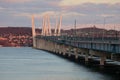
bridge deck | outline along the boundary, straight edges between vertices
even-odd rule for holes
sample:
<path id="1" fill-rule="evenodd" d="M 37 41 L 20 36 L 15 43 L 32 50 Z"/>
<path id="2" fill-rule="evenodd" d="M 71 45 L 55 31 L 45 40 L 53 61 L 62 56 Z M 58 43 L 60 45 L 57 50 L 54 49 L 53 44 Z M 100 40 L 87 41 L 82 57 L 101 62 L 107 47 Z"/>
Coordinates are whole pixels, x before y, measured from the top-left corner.
<path id="1" fill-rule="evenodd" d="M 39 38 L 54 42 L 59 43 L 57 44 L 62 44 L 71 46 L 81 48 L 91 49 L 101 51 L 108 52 L 116 54 L 120 54 L 120 42 L 119 38 L 103 38 L 105 39 L 99 38 L 90 38 L 86 37 L 88 38 L 84 37 L 72 37 L 68 36 L 70 37 L 66 36 L 36 36 L 36 38 Z"/>

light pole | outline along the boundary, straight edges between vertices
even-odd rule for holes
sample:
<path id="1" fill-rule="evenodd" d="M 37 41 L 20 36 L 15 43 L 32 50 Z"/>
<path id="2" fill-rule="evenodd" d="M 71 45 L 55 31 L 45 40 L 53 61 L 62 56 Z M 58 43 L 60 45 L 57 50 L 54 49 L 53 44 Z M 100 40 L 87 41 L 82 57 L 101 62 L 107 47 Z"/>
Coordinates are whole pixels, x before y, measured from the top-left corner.
<path id="1" fill-rule="evenodd" d="M 104 20 L 103 25 L 104 29 L 106 26 L 106 24 L 107 20 L 105 19 L 112 18 L 114 17 L 112 16 L 104 16 Z M 105 40 L 106 35 L 105 32 L 105 28 L 104 30 L 103 28 L 102 36 L 102 40 Z"/>
<path id="2" fill-rule="evenodd" d="M 74 28 L 75 30 L 74 34 L 76 37 L 76 20 L 75 18 Z"/>
<path id="3" fill-rule="evenodd" d="M 74 42 L 76 39 L 76 18 L 74 24 L 73 34 Z"/>
<path id="4" fill-rule="evenodd" d="M 114 29 L 115 33 L 114 36 L 115 34 L 114 39 L 117 40 L 118 40 L 118 32 L 115 27 L 115 26 L 114 24 Z"/>

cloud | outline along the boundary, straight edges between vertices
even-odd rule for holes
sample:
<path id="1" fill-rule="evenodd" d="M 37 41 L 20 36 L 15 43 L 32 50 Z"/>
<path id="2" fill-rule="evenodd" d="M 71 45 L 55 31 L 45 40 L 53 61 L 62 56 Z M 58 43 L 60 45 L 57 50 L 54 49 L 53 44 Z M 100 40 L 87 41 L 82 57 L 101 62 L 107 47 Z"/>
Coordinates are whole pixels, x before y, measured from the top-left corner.
<path id="1" fill-rule="evenodd" d="M 6 8 L 0 7 L 0 11 L 5 10 L 5 9 Z"/>
<path id="2" fill-rule="evenodd" d="M 75 12 L 87 15 L 93 16 L 94 14 L 94 16 L 97 15 L 103 17 L 103 13 L 105 17 L 106 16 L 114 16 L 112 15 L 118 16 L 120 13 L 120 4 L 112 4 L 114 5 L 106 4 L 100 4 L 86 3 L 88 4 L 83 4 L 78 6 L 72 7 L 66 10 L 67 11 Z"/>
<path id="3" fill-rule="evenodd" d="M 14 15 L 17 16 L 22 16 L 27 17 L 31 17 L 31 15 L 34 15 L 37 19 L 39 17 L 43 17 L 44 15 L 48 15 L 53 17 L 62 15 L 62 16 L 66 17 L 77 16 L 85 16 L 87 15 L 75 12 L 63 12 L 61 13 L 57 11 L 44 11 L 46 12 L 36 13 L 19 13 Z"/>
<path id="4" fill-rule="evenodd" d="M 5 8 L 1 7 L 0 6 L 0 10 L 3 10 Z"/>
<path id="5" fill-rule="evenodd" d="M 73 26 L 75 18 L 76 19 L 78 24 L 102 24 L 104 19 L 104 17 L 113 17 L 111 18 L 107 18 L 106 23 L 111 23 L 116 24 L 120 23 L 120 0 L 0 0 L 0 19 L 1 25 L 5 25 L 4 24 L 9 26 L 10 25 L 16 26 L 17 25 L 31 25 L 30 22 L 32 14 L 36 15 L 35 16 L 35 18 L 38 24 L 43 21 L 42 20 L 42 19 L 45 14 L 49 14 L 50 15 L 51 23 L 55 24 L 55 16 L 60 16 L 61 13 L 63 15 L 63 19 L 62 24 L 65 25 L 71 25 Z"/>
<path id="6" fill-rule="evenodd" d="M 0 0 L 0 2 L 11 3 L 22 3 L 34 1 L 35 0 Z"/>
<path id="7" fill-rule="evenodd" d="M 63 0 L 58 4 L 61 6 L 75 6 L 86 3 L 92 3 L 99 4 L 104 3 L 111 4 L 120 3 L 120 0 Z"/>
<path id="8" fill-rule="evenodd" d="M 44 12 L 40 15 L 42 16 L 47 15 L 45 14 L 51 15 L 51 16 L 56 14 L 58 12 L 52 11 L 47 11 L 45 12 Z"/>
<path id="9" fill-rule="evenodd" d="M 78 17 L 83 16 L 87 16 L 84 14 L 79 13 L 75 12 L 65 12 L 61 14 L 66 17 L 76 16 L 80 16 Z"/>
<path id="10" fill-rule="evenodd" d="M 19 16 L 26 17 L 31 17 L 32 14 L 28 13 L 21 13 L 17 14 L 14 14 L 14 16 L 18 16 L 21 17 Z"/>
<path id="11" fill-rule="evenodd" d="M 19 16 L 31 18 L 32 14 L 33 16 L 34 14 L 35 18 L 39 18 L 45 16 L 43 15 L 55 16 L 53 15 L 58 14 L 58 12 L 52 11 L 44 11 L 46 12 L 36 13 L 30 13 L 24 12 L 16 14 L 14 14 L 14 16 L 18 16 L 21 17 Z"/>
<path id="12" fill-rule="evenodd" d="M 106 18 L 111 18 L 116 16 L 117 15 L 109 14 L 102 14 L 99 16 Z"/>

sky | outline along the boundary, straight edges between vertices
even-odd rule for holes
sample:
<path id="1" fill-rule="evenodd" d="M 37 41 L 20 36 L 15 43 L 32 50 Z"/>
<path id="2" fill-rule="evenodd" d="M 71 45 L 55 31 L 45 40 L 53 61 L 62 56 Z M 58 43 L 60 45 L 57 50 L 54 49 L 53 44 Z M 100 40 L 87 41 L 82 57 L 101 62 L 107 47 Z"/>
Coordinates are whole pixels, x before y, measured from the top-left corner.
<path id="1" fill-rule="evenodd" d="M 1 27 L 8 26 L 28 27 L 32 26 L 31 25 L 31 16 L 34 15 L 35 17 L 35 26 L 39 28 L 43 27 L 42 26 L 42 21 L 43 17 L 45 14 L 49 14 L 52 28 L 54 29 L 56 16 L 58 17 L 61 15 L 63 16 L 62 21 L 62 27 L 63 29 L 74 28 L 74 23 L 75 19 L 77 22 L 77 28 L 90 27 L 96 25 L 96 27 L 108 29 L 113 29 L 120 30 L 120 0 L 0 0 L 0 25 Z"/>

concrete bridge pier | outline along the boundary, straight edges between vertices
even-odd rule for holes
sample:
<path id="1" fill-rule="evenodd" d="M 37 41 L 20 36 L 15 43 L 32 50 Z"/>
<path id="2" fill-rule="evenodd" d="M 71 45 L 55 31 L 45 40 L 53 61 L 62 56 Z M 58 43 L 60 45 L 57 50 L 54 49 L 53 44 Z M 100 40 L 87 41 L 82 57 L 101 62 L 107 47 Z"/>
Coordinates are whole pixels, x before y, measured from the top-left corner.
<path id="1" fill-rule="evenodd" d="M 44 46 L 45 50 L 49 51 L 50 45 L 49 41 L 44 40 L 46 41 L 45 42 Z"/>
<path id="2" fill-rule="evenodd" d="M 62 45 L 62 51 L 64 57 L 66 54 L 66 46 L 64 45 Z"/>
<path id="3" fill-rule="evenodd" d="M 120 61 L 120 54 L 118 54 L 112 53 L 111 55 L 111 59 L 116 61 Z"/>
<path id="4" fill-rule="evenodd" d="M 54 45 L 53 44 L 52 42 L 48 41 L 48 46 L 49 44 L 48 51 L 52 52 L 53 50 Z"/>
<path id="5" fill-rule="evenodd" d="M 106 60 L 106 56 L 105 55 L 101 55 L 100 58 L 100 65 L 103 66 L 104 65 Z"/>
<path id="6" fill-rule="evenodd" d="M 37 48 L 39 48 L 39 40 L 40 39 L 36 39 L 36 42 L 37 44 L 38 43 L 37 45 L 36 43 L 36 47 Z"/>
<path id="7" fill-rule="evenodd" d="M 56 51 L 57 43 L 53 43 L 53 52 L 56 53 L 58 53 Z"/>
<path id="8" fill-rule="evenodd" d="M 71 57 L 71 52 L 68 52 L 68 57 Z"/>
<path id="9" fill-rule="evenodd" d="M 105 52 L 100 51 L 90 50 L 90 54 L 93 55 L 98 56 L 100 59 L 100 65 L 103 66 L 105 65 L 106 58 L 111 56 L 109 55 L 111 54 L 108 54 Z"/>
<path id="10" fill-rule="evenodd" d="M 36 41 L 37 45 L 36 43 L 37 48 L 41 49 L 43 44 L 41 42 L 43 41 L 40 39 L 36 39 Z"/>
<path id="11" fill-rule="evenodd" d="M 52 48 L 51 52 L 52 52 L 56 53 L 55 52 L 56 43 L 53 43 L 52 41 Z"/>
<path id="12" fill-rule="evenodd" d="M 58 53 L 61 55 L 62 53 L 62 47 L 59 43 L 57 46 Z"/>
<path id="13" fill-rule="evenodd" d="M 54 52 L 53 49 L 54 51 L 54 46 L 53 42 L 50 42 L 50 51 L 53 52 Z"/>
<path id="14" fill-rule="evenodd" d="M 48 41 L 46 41 L 46 50 L 49 51 L 50 51 L 50 42 Z"/>
<path id="15" fill-rule="evenodd" d="M 36 39 L 36 44 L 37 42 L 36 47 L 38 49 L 44 49 L 44 47 L 45 41 L 42 39 Z"/>
<path id="16" fill-rule="evenodd" d="M 71 52 L 68 52 L 68 57 L 71 57 Z"/>
<path id="17" fill-rule="evenodd" d="M 52 48 L 51 52 L 55 52 L 55 43 L 52 42 Z"/>
<path id="18" fill-rule="evenodd" d="M 85 62 L 87 63 L 89 60 L 89 50 L 87 49 L 80 49 L 80 53 L 81 51 L 82 55 L 85 55 Z"/>
<path id="19" fill-rule="evenodd" d="M 85 63 L 88 63 L 89 59 L 89 54 L 87 52 L 85 55 Z"/>
<path id="20" fill-rule="evenodd" d="M 68 57 L 71 57 L 71 53 L 72 55 L 71 50 L 71 46 L 68 46 Z"/>
<path id="21" fill-rule="evenodd" d="M 75 59 L 78 59 L 78 48 L 74 48 L 74 51 Z"/>
<path id="22" fill-rule="evenodd" d="M 54 49 L 54 53 L 58 53 L 58 49 L 57 51 L 58 46 L 57 43 L 52 44 L 54 45 L 53 49 L 54 47 L 53 51 Z"/>
<path id="23" fill-rule="evenodd" d="M 44 49 L 48 51 L 49 45 L 48 46 L 49 42 L 45 40 Z"/>

